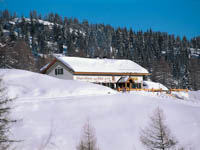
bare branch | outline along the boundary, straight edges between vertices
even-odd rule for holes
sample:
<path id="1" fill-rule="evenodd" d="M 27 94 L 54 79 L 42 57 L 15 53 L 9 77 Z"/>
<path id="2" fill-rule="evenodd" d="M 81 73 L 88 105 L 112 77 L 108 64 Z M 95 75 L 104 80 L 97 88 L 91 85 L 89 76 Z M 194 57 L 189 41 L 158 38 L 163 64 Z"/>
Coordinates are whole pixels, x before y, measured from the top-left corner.
<path id="1" fill-rule="evenodd" d="M 83 132 L 79 143 L 77 146 L 77 150 L 99 150 L 98 146 L 97 145 L 97 138 L 96 140 L 95 130 L 93 126 L 91 126 L 90 122 L 88 119 L 83 128 Z"/>
<path id="2" fill-rule="evenodd" d="M 140 140 L 144 146 L 145 145 L 148 149 L 153 150 L 165 150 L 169 149 L 173 147 L 177 144 L 177 142 L 173 136 L 172 138 L 169 128 L 165 125 L 164 120 L 165 122 L 165 116 L 163 110 L 158 107 L 153 113 L 153 116 L 150 117 L 150 122 L 149 127 L 144 128 L 146 129 L 141 129 Z"/>

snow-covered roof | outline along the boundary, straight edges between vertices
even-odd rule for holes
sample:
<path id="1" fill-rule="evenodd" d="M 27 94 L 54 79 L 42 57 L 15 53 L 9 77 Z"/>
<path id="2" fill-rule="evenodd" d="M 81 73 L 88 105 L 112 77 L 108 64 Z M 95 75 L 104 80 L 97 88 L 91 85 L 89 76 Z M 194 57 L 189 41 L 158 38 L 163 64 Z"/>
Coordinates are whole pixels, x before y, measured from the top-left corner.
<path id="1" fill-rule="evenodd" d="M 95 72 L 114 73 L 148 73 L 148 71 L 144 68 L 134 62 L 130 60 L 120 59 L 103 59 L 95 58 L 97 59 L 91 58 L 86 58 L 74 57 L 60 56 L 56 56 L 57 60 L 58 60 L 74 71 L 77 72 Z"/>
<path id="2" fill-rule="evenodd" d="M 40 69 L 40 72 L 44 70 L 48 67 L 50 63 L 47 64 Z"/>
<path id="3" fill-rule="evenodd" d="M 121 77 L 118 82 L 119 83 L 124 83 L 131 77 L 127 76 L 124 76 L 126 77 Z"/>

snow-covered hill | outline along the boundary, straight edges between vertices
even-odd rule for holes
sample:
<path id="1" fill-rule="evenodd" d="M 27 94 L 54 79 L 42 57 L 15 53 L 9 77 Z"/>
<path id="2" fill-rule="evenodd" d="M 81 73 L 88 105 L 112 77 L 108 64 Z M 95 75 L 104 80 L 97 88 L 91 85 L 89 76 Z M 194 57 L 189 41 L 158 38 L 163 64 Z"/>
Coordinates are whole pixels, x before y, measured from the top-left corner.
<path id="1" fill-rule="evenodd" d="M 144 149 L 139 140 L 140 129 L 147 126 L 150 116 L 155 108 L 159 107 L 163 109 L 166 116 L 166 124 L 170 127 L 172 134 L 176 137 L 180 144 L 187 148 L 192 147 L 199 150 L 200 146 L 199 140 L 200 138 L 200 104 L 198 101 L 182 100 L 166 97 L 161 97 L 149 94 L 141 94 L 140 92 L 126 93 L 118 93 L 108 88 L 101 86 L 83 82 L 60 80 L 47 76 L 20 70 L 0 70 L 0 74 L 5 74 L 4 78 L 4 82 L 8 89 L 8 94 L 12 96 L 18 95 L 18 98 L 14 102 L 14 109 L 11 116 L 22 120 L 12 127 L 12 137 L 23 141 L 16 144 L 16 150 L 26 150 L 39 149 L 45 145 L 50 133 L 52 133 L 49 144 L 45 148 L 44 150 L 75 150 L 80 138 L 82 128 L 86 120 L 89 118 L 96 131 L 98 145 L 101 150 L 131 150 L 135 149 L 140 150 Z M 198 95 L 199 91 L 194 94 Z"/>
<path id="2" fill-rule="evenodd" d="M 200 90 L 198 91 L 193 91 L 189 92 L 189 98 L 194 100 L 195 101 L 199 101 L 200 103 Z"/>
<path id="3" fill-rule="evenodd" d="M 22 70 L 10 69 L 0 69 L 0 76 L 3 76 L 4 81 L 7 87 L 8 87 L 8 91 L 9 95 L 13 97 L 26 98 L 31 98 L 35 97 L 46 98 L 62 97 L 71 96 L 90 95 L 113 94 L 117 92 L 109 88 L 98 85 L 88 83 L 79 81 L 66 80 L 62 80 L 45 75 L 40 74 Z"/>

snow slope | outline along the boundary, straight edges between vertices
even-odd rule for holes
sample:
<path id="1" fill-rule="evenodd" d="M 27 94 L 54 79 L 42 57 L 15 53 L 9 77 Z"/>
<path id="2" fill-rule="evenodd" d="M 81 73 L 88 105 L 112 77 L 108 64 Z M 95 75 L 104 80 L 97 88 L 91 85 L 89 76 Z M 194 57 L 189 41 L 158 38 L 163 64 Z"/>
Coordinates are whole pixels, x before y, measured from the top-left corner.
<path id="1" fill-rule="evenodd" d="M 62 80 L 45 75 L 31 72 L 22 70 L 8 69 L 0 69 L 0 76 L 3 76 L 3 79 L 8 89 L 9 96 L 16 97 L 22 97 L 26 98 L 37 97 L 49 98 L 58 97 L 75 96 L 86 95 L 113 94 L 117 92 L 107 87 L 102 87 L 102 86 L 84 82 L 78 81 L 66 80 Z"/>
<path id="2" fill-rule="evenodd" d="M 80 138 L 82 128 L 86 120 L 89 118 L 96 131 L 98 146 L 103 150 L 135 150 L 133 149 L 142 150 L 146 149 L 140 143 L 139 138 L 140 128 L 144 128 L 148 124 L 149 118 L 155 108 L 159 107 L 163 109 L 166 116 L 166 122 L 170 129 L 181 145 L 184 145 L 188 149 L 192 147 L 198 150 L 200 147 L 199 138 L 200 140 L 200 103 L 196 102 L 188 101 L 156 96 L 154 95 L 143 95 L 139 92 L 129 93 L 120 93 L 106 94 L 113 91 L 108 88 L 81 82 L 66 81 L 30 72 L 17 70 L 0 70 L 1 74 L 3 72 L 7 74 L 4 78 L 5 85 L 8 85 L 8 94 L 12 96 L 19 92 L 18 97 L 14 103 L 14 109 L 11 116 L 22 120 L 12 127 L 12 137 L 23 141 L 15 145 L 17 150 L 25 150 L 42 149 L 44 146 L 44 150 L 75 150 Z M 96 93 L 92 96 L 88 96 L 85 94 L 91 94 L 91 89 L 94 93 L 93 87 L 102 92 Z M 46 142 L 51 132 L 52 135 L 49 144 L 45 147 Z M 38 92 L 26 92 L 30 90 L 34 91 L 34 88 L 38 88 Z M 73 88 L 69 88 L 69 84 L 66 83 L 70 83 Z M 49 85 L 54 86 L 52 90 Z M 83 95 L 81 89 L 85 90 Z M 74 96 L 76 92 L 78 96 Z M 63 91 L 67 92 L 62 94 Z M 14 92 L 11 90 L 17 90 Z M 61 86 L 56 86 L 61 84 Z"/>
<path id="3" fill-rule="evenodd" d="M 190 99 L 193 99 L 195 101 L 199 101 L 200 103 L 200 90 L 198 91 L 190 91 L 189 94 Z"/>

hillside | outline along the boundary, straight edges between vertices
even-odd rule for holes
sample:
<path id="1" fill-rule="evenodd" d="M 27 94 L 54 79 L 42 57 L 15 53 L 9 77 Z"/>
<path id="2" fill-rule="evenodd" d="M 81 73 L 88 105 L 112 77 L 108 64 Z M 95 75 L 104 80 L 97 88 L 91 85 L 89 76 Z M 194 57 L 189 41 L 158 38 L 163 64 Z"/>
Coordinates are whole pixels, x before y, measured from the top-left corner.
<path id="1" fill-rule="evenodd" d="M 28 66 L 20 66 L 13 64 L 13 60 L 20 62 L 21 58 L 16 59 L 10 52 L 18 51 L 18 48 L 14 47 L 9 43 L 17 43 L 22 41 L 26 43 L 25 55 L 28 51 L 33 54 L 28 57 L 34 57 L 34 65 L 32 62 L 32 71 L 37 71 L 48 62 L 49 55 L 56 53 L 61 53 L 69 56 L 97 58 L 129 59 L 139 64 L 145 68 L 151 73 L 151 80 L 164 84 L 169 88 L 188 88 L 194 90 L 200 90 L 200 37 L 194 37 L 190 39 L 183 37 L 173 35 L 166 32 L 154 31 L 151 28 L 146 31 L 135 31 L 135 29 L 123 27 L 115 28 L 110 25 L 98 24 L 91 24 L 86 20 L 81 21 L 75 18 L 69 18 L 65 17 L 63 18 L 57 14 L 50 13 L 45 15 L 45 17 L 38 15 L 36 11 L 31 11 L 29 17 L 19 16 L 11 13 L 7 10 L 0 12 L 0 68 L 13 68 L 29 70 Z M 28 65 L 29 59 L 25 59 Z M 22 52 L 21 56 L 24 56 Z"/>
<path id="2" fill-rule="evenodd" d="M 68 149 L 75 150 L 80 138 L 82 128 L 86 120 L 89 118 L 96 131 L 98 146 L 103 150 L 108 150 L 112 149 L 119 150 L 125 149 L 128 150 L 137 149 L 142 150 L 144 149 L 139 140 L 140 128 L 147 126 L 150 116 L 155 108 L 159 107 L 163 109 L 166 116 L 166 123 L 170 128 L 172 133 L 177 139 L 180 145 L 183 145 L 187 149 L 191 148 L 198 149 L 200 145 L 199 141 L 200 137 L 200 103 L 199 98 L 200 92 L 193 92 L 189 93 L 190 97 L 188 99 L 184 100 L 137 92 L 129 93 L 117 93 L 109 88 L 84 82 L 61 80 L 44 75 L 21 70 L 7 70 L 1 69 L 0 74 L 6 74 L 4 77 L 4 83 L 8 89 L 8 95 L 13 96 L 19 95 L 15 101 L 14 100 L 12 116 L 22 120 L 12 127 L 12 137 L 19 140 L 24 140 L 21 142 L 16 144 L 16 150 L 26 150 L 39 149 L 43 147 L 51 134 L 50 142 L 43 150 L 49 150 L 53 149 L 64 150 Z"/>
<path id="3" fill-rule="evenodd" d="M 3 76 L 3 79 L 5 83 L 8 88 L 8 92 L 11 97 L 17 97 L 26 99 L 27 98 L 36 98 L 34 99 L 41 98 L 53 98 L 73 96 L 97 95 L 101 95 L 110 94 L 116 93 L 116 91 L 106 87 L 102 87 L 102 86 L 89 83 L 81 82 L 82 81 L 65 80 L 61 80 L 56 78 L 41 74 L 31 72 L 23 70 L 9 69 L 0 69 L 0 76 Z"/>

